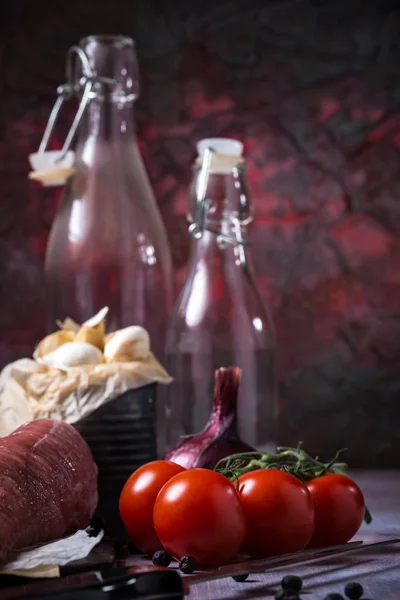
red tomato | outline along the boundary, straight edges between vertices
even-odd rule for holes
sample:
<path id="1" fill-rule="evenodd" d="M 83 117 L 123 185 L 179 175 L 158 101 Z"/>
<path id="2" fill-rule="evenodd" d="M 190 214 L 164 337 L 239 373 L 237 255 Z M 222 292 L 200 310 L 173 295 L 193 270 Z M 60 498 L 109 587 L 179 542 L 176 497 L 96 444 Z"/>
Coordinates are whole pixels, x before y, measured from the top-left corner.
<path id="1" fill-rule="evenodd" d="M 153 509 L 156 498 L 163 485 L 176 474 L 186 470 L 181 466 L 169 461 L 158 460 L 146 464 L 136 470 L 127 481 L 121 493 L 119 504 L 120 516 L 129 535 L 134 544 L 144 553 L 151 554 L 162 547 L 153 525 Z"/>
<path id="2" fill-rule="evenodd" d="M 315 530 L 309 547 L 318 547 L 344 544 L 356 534 L 362 523 L 365 511 L 365 504 L 363 495 L 359 487 L 349 477 L 339 474 L 327 474 L 307 482 L 307 486 L 315 503 Z"/>
<path id="3" fill-rule="evenodd" d="M 207 469 L 195 468 L 177 475 L 165 484 L 158 496 L 154 508 L 154 525 L 159 538 L 167 551 L 177 559 L 187 555 L 193 556 L 201 567 L 217 566 L 226 563 L 237 554 L 243 543 L 246 532 L 246 522 L 237 492 L 228 479 L 220 474 Z"/>
<path id="4" fill-rule="evenodd" d="M 314 508 L 312 498 L 305 485 L 295 477 L 285 472 L 277 470 L 258 470 L 239 476 L 239 494 L 248 524 L 248 532 L 243 548 L 252 558 L 260 558 L 299 551 L 305 548 L 312 536 L 314 528 Z"/>

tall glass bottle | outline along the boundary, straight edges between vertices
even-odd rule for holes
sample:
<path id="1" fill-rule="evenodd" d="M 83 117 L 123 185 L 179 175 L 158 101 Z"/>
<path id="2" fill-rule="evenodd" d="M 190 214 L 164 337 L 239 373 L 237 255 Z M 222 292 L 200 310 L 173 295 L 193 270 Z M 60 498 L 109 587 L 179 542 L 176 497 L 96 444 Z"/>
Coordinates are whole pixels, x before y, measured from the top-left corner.
<path id="1" fill-rule="evenodd" d="M 239 435 L 244 442 L 264 448 L 273 448 L 275 444 L 275 337 L 270 316 L 254 279 L 247 235 L 247 228 L 253 217 L 251 201 L 247 190 L 245 164 L 242 158 L 242 144 L 234 140 L 215 138 L 201 141 L 198 145 L 199 156 L 194 167 L 194 176 L 190 196 L 188 218 L 192 223 L 189 229 L 193 238 L 187 277 L 167 332 L 166 355 L 168 368 L 175 381 L 167 388 L 165 448 L 171 447 L 184 435 L 200 431 L 206 424 L 212 406 L 215 369 L 224 366 L 240 366 L 243 372 L 238 404 Z"/>
<path id="2" fill-rule="evenodd" d="M 56 320 L 69 316 L 79 322 L 83 322 L 105 305 L 109 306 L 108 327 L 112 330 L 138 323 L 149 330 L 155 351 L 161 353 L 166 338 L 163 334 L 172 299 L 172 266 L 169 247 L 165 230 L 142 160 L 135 137 L 134 116 L 134 103 L 139 94 L 138 70 L 133 41 L 125 36 L 92 36 L 82 40 L 79 49 L 84 52 L 83 69 L 76 74 L 82 91 L 85 80 L 85 63 L 94 75 L 94 84 L 80 125 L 75 157 L 75 175 L 67 181 L 63 198 L 51 230 L 46 257 L 46 267 L 49 296 L 49 330 L 54 330 Z"/>

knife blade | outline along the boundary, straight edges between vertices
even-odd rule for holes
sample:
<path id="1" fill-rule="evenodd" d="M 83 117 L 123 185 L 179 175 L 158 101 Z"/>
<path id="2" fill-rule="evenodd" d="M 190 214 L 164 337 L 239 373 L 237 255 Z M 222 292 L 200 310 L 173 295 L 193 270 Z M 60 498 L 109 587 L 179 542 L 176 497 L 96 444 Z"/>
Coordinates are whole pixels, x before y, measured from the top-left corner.
<path id="1" fill-rule="evenodd" d="M 239 575 L 255 573 L 269 572 L 299 564 L 303 566 L 309 564 L 313 564 L 324 561 L 328 558 L 334 558 L 365 551 L 371 548 L 400 543 L 400 538 L 393 539 L 365 544 L 361 541 L 351 542 L 344 545 L 311 550 L 307 550 L 302 552 L 266 559 L 247 561 L 224 566 L 210 573 L 206 571 L 191 575 L 187 575 L 184 579 L 185 584 L 189 586 L 198 583 Z"/>

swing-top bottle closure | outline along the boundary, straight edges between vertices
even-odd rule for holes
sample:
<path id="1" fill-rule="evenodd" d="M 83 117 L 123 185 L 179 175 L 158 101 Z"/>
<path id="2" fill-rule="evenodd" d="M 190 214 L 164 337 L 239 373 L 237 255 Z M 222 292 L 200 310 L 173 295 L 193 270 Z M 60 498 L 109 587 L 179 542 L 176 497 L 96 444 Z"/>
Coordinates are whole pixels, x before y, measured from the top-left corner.
<path id="1" fill-rule="evenodd" d="M 189 210 L 187 215 L 190 222 L 189 231 L 190 235 L 196 239 L 201 239 L 206 230 L 217 235 L 217 240 L 220 245 L 231 244 L 242 246 L 249 244 L 248 240 L 244 239 L 242 229 L 253 220 L 252 207 L 245 176 L 245 161 L 242 156 L 243 144 L 237 140 L 226 138 L 208 138 L 202 140 L 197 144 L 198 156 L 195 162 L 195 168 L 199 170 L 195 195 L 196 197 L 194 215 Z M 213 201 L 207 197 L 207 186 L 210 175 L 223 175 L 233 178 L 233 185 L 238 191 L 238 205 L 233 212 L 231 206 L 226 206 L 221 219 L 212 219 Z M 220 227 L 225 223 L 226 227 Z"/>
<path id="2" fill-rule="evenodd" d="M 53 107 L 37 153 L 30 154 L 29 160 L 33 170 L 28 175 L 30 179 L 40 182 L 44 186 L 54 186 L 63 185 L 69 177 L 75 173 L 74 163 L 76 154 L 70 149 L 78 130 L 84 114 L 91 100 L 95 99 L 103 101 L 106 96 L 109 101 L 121 104 L 131 103 L 135 101 L 139 94 L 138 78 L 128 78 L 126 83 L 115 78 L 99 76 L 91 64 L 90 57 L 82 48 L 83 43 L 90 48 L 90 41 L 94 43 L 98 40 L 108 40 L 133 49 L 135 44 L 132 39 L 124 36 L 90 36 L 81 41 L 81 45 L 70 47 L 67 53 L 66 64 L 66 70 L 67 82 L 57 88 L 57 99 Z M 61 150 L 47 150 L 48 144 L 63 104 L 75 97 L 80 99 L 76 114 Z M 137 65 L 135 61 L 135 67 L 137 72 Z M 77 78 L 76 73 L 81 73 Z"/>

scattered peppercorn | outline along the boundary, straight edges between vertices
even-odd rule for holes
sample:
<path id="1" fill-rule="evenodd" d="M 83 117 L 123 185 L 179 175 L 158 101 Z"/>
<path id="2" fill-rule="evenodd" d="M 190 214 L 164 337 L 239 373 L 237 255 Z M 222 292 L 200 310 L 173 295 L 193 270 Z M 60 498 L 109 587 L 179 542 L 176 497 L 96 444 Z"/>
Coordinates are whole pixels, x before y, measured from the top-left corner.
<path id="1" fill-rule="evenodd" d="M 242 582 L 246 581 L 249 576 L 248 572 L 247 574 L 234 575 L 232 578 L 237 582 Z"/>
<path id="2" fill-rule="evenodd" d="M 288 575 L 289 576 L 284 576 L 281 581 L 281 585 L 283 590 L 292 591 L 297 593 L 302 589 L 303 583 L 302 579 L 300 578 L 301 577 Z"/>
<path id="3" fill-rule="evenodd" d="M 335 593 L 330 593 L 323 599 L 326 600 L 344 600 L 343 596 L 341 594 Z"/>
<path id="4" fill-rule="evenodd" d="M 192 556 L 185 556 L 180 559 L 179 563 L 179 567 L 182 572 L 186 574 L 190 574 L 194 572 L 196 570 L 196 566 L 197 566 L 195 558 Z"/>
<path id="5" fill-rule="evenodd" d="M 154 553 L 152 559 L 153 564 L 156 566 L 168 567 L 171 562 L 171 556 L 164 550 L 159 550 Z"/>
<path id="6" fill-rule="evenodd" d="M 347 584 L 346 585 L 344 589 L 345 596 L 346 596 L 351 600 L 359 600 L 362 596 L 364 592 L 363 587 L 362 585 L 357 582 L 351 582 Z"/>

